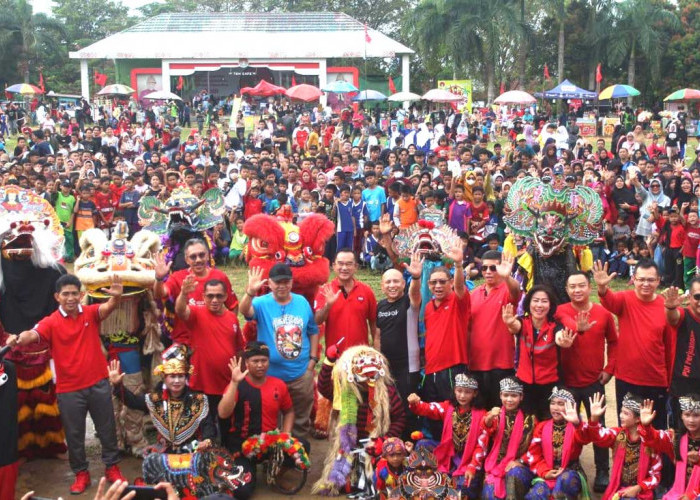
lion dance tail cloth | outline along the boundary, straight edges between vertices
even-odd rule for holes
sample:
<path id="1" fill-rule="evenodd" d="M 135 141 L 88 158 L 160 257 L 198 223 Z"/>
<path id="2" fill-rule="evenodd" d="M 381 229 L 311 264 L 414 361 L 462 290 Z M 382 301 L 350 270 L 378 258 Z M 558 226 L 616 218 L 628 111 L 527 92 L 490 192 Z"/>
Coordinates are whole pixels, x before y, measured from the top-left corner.
<path id="1" fill-rule="evenodd" d="M 58 307 L 53 296 L 56 281 L 66 271 L 58 264 L 63 252 L 63 230 L 53 209 L 47 201 L 31 192 L 14 186 L 5 186 L 0 189 L 0 234 L 2 238 L 2 252 L 0 282 L 0 322 L 3 328 L 0 339 L 4 345 L 5 334 L 16 334 L 33 327 L 39 320 L 53 312 Z M 65 440 L 56 399 L 55 387 L 49 363 L 50 357 L 49 346 L 44 341 L 27 346 L 14 348 L 5 358 L 15 363 L 17 375 L 18 395 L 19 451 L 21 456 L 28 458 L 43 457 L 53 457 L 66 451 Z"/>

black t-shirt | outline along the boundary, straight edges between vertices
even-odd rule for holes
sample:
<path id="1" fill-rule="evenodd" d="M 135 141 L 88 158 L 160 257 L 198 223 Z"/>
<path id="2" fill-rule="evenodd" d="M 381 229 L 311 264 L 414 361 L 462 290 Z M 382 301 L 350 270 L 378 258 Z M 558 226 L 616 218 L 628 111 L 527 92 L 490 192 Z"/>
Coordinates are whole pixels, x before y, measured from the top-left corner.
<path id="1" fill-rule="evenodd" d="M 0 361 L 0 364 L 4 363 L 4 371 L 7 376 L 7 380 L 4 384 L 0 386 L 0 467 L 6 466 L 15 463 L 18 459 L 18 423 L 17 419 L 18 413 L 17 384 L 16 372 L 13 363 L 9 361 Z"/>
<path id="2" fill-rule="evenodd" d="M 381 350 L 388 360 L 392 373 L 408 368 L 415 368 L 411 371 L 418 371 L 419 367 L 411 366 L 409 362 L 411 354 L 417 354 L 417 312 L 412 310 L 409 297 L 406 293 L 398 301 L 390 302 L 386 299 L 381 300 L 377 306 L 377 326 L 380 330 Z"/>
<path id="3" fill-rule="evenodd" d="M 281 152 L 286 153 L 287 151 L 287 145 L 286 138 L 287 140 L 287 134 L 284 130 L 278 129 L 276 129 L 273 133 L 273 137 L 276 138 L 284 138 L 285 140 L 284 142 L 274 142 L 274 144 L 278 146 L 280 151 Z"/>
<path id="4" fill-rule="evenodd" d="M 700 383 L 700 345 L 698 341 L 698 335 L 700 335 L 700 324 L 687 308 L 685 309 L 682 322 L 678 325 L 675 358 L 671 384 L 671 393 L 677 396 L 683 395 L 690 390 L 697 393 L 697 388 Z"/>

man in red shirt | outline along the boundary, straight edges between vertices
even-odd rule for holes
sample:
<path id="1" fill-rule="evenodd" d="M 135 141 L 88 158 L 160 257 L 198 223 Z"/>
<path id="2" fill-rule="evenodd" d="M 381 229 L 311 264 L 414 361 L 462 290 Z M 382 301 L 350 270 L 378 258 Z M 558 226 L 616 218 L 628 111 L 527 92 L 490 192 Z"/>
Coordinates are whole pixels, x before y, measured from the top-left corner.
<path id="1" fill-rule="evenodd" d="M 325 323 L 325 341 L 327 346 L 336 344 L 344 336 L 343 349 L 357 345 L 369 345 L 369 332 L 371 332 L 374 347 L 379 350 L 379 339 L 376 333 L 377 302 L 374 293 L 370 287 L 356 279 L 355 274 L 357 267 L 356 257 L 350 248 L 342 248 L 337 252 L 333 267 L 337 277 L 331 282 L 325 285 L 317 295 L 315 302 L 315 320 L 318 325 Z"/>
<path id="2" fill-rule="evenodd" d="M 471 316 L 467 350 L 470 357 L 470 371 L 479 383 L 479 391 L 484 399 L 485 408 L 492 408 L 500 405 L 500 380 L 514 375 L 515 342 L 502 320 L 501 311 L 505 304 L 517 304 L 521 293 L 519 283 L 510 276 L 514 261 L 514 257 L 495 251 L 486 251 L 482 258 L 482 274 L 485 282 L 471 292 Z"/>
<path id="3" fill-rule="evenodd" d="M 559 305 L 555 318 L 566 327 L 578 333 L 570 348 L 560 350 L 564 384 L 574 397 L 578 409 L 583 401 L 586 411 L 590 414 L 589 400 L 596 393 L 605 394 L 604 385 L 610 381 L 616 364 L 618 336 L 613 315 L 603 307 L 590 301 L 591 287 L 587 275 L 581 271 L 575 271 L 567 279 L 566 290 L 571 302 Z M 594 446 L 594 455 L 596 470 L 594 485 L 594 491 L 601 493 L 607 488 L 609 481 L 609 453 L 607 449 Z M 607 347 L 607 364 L 605 363 L 606 345 Z"/>
<path id="4" fill-rule="evenodd" d="M 634 289 L 614 292 L 607 287 L 617 273 L 608 274 L 608 266 L 599 261 L 594 264 L 594 279 L 597 284 L 601 305 L 618 317 L 619 332 L 618 351 L 625 354 L 617 360 L 614 370 L 616 394 L 621 395 L 630 392 L 643 398 L 653 400 L 656 411 L 656 417 L 653 424 L 655 428 L 666 429 L 666 396 L 669 385 L 675 347 L 673 330 L 666 322 L 664 299 L 656 294 L 660 279 L 656 264 L 649 260 L 642 260 L 637 264 L 633 277 Z M 617 397 L 618 413 L 621 408 L 622 398 Z"/>
<path id="5" fill-rule="evenodd" d="M 106 467 L 105 476 L 109 482 L 126 481 L 117 465 L 120 460 L 112 401 L 111 388 L 108 381 L 107 361 L 103 353 L 98 324 L 109 316 L 118 304 L 123 291 L 121 279 L 115 276 L 109 289 L 103 291 L 110 296 L 109 300 L 100 304 L 81 306 L 83 294 L 80 281 L 74 275 L 64 275 L 57 280 L 55 298 L 59 305 L 58 310 L 41 320 L 33 329 L 9 336 L 6 343 L 10 345 L 27 345 L 42 340 L 49 343 L 54 364 L 57 399 L 66 436 L 70 465 L 76 477 L 70 489 L 70 494 L 81 494 L 91 485 L 85 448 L 86 418 L 89 412 L 102 447 L 102 458 Z"/>
<path id="6" fill-rule="evenodd" d="M 184 280 L 175 305 L 175 311 L 179 319 L 185 322 L 190 332 L 190 343 L 193 352 L 191 363 L 194 369 L 190 382 L 190 388 L 208 395 L 210 409 L 216 408 L 228 384 L 230 372 L 227 368 L 228 361 L 243 349 L 245 343 L 239 325 L 237 315 L 226 308 L 227 293 L 226 284 L 219 279 L 211 279 L 205 282 L 203 288 L 204 305 L 188 305 L 188 297 L 198 288 L 198 283 L 194 276 L 190 274 Z M 222 435 L 227 426 L 220 421 Z"/>
<path id="7" fill-rule="evenodd" d="M 280 413 L 282 417 L 281 432 L 291 434 L 294 422 L 293 404 L 285 382 L 278 378 L 268 375 L 270 351 L 266 344 L 256 341 L 252 341 L 247 344 L 241 362 L 235 356 L 229 361 L 230 381 L 218 406 L 218 417 L 228 422 L 227 431 L 223 436 L 223 442 L 227 449 L 234 453 L 240 451 L 242 442 L 250 437 L 277 429 Z M 255 486 L 255 481 L 248 485 L 244 485 L 245 491 L 236 490 L 236 496 L 242 498 L 249 497 L 244 493 L 251 494 Z M 247 458 L 239 457 L 235 462 L 248 470 L 254 471 L 255 467 Z M 304 445 L 308 453 L 308 443 L 304 442 Z M 245 370 L 242 366 L 245 359 Z"/>
<path id="8" fill-rule="evenodd" d="M 468 357 L 467 352 L 467 338 L 471 309 L 470 297 L 465 284 L 465 272 L 461 266 L 463 251 L 460 243 L 456 241 L 445 255 L 454 262 L 454 277 L 450 276 L 450 270 L 441 266 L 432 270 L 428 281 L 429 289 L 434 298 L 426 305 L 424 314 L 425 332 L 425 375 L 422 390 L 422 400 L 429 402 L 444 401 L 453 398 L 453 385 L 456 374 L 467 372 Z M 430 421 L 430 427 L 433 439 L 440 440 L 443 423 Z M 472 268 L 469 264 L 466 273 Z"/>
<path id="9" fill-rule="evenodd" d="M 189 276 L 193 276 L 197 283 L 196 287 L 189 295 L 188 305 L 205 305 L 204 296 L 205 284 L 211 280 L 218 280 L 224 283 L 226 290 L 225 307 L 236 315 L 238 311 L 238 301 L 226 274 L 217 269 L 209 267 L 210 257 L 209 249 L 205 241 L 200 239 L 191 239 L 184 244 L 184 255 L 189 268 L 170 273 L 172 262 L 166 263 L 165 258 L 161 255 L 156 258 L 156 280 L 154 284 L 154 295 L 156 299 L 166 298 L 170 300 L 170 311 L 174 310 L 174 304 L 180 294 L 184 280 Z M 191 330 L 184 321 L 175 316 L 170 335 L 174 342 L 190 345 Z"/>

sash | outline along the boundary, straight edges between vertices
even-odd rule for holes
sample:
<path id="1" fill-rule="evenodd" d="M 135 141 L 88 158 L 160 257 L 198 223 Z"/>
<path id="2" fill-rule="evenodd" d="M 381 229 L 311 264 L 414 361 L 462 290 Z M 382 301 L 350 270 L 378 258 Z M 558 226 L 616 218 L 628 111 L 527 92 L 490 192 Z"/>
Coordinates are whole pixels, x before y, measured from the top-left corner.
<path id="1" fill-rule="evenodd" d="M 505 469 L 510 462 L 515 459 L 523 434 L 524 420 L 524 416 L 521 410 L 518 410 L 512 431 L 504 458 L 499 462 L 497 461 L 499 452 L 505 433 L 505 409 L 502 408 L 499 418 L 497 435 L 490 452 L 485 463 L 486 483 L 494 485 L 494 496 L 497 498 L 506 498 L 506 492 Z"/>

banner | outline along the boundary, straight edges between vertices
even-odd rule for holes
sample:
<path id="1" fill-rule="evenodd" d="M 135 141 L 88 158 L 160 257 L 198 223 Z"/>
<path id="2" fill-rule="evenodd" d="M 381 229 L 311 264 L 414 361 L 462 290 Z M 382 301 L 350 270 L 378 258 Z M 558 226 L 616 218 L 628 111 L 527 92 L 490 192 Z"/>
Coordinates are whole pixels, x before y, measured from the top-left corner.
<path id="1" fill-rule="evenodd" d="M 582 137 L 591 137 L 596 136 L 596 119 L 579 118 L 575 121 L 580 130 L 579 132 Z"/>
<path id="2" fill-rule="evenodd" d="M 438 88 L 446 90 L 454 94 L 464 96 L 464 102 L 462 107 L 466 107 L 467 111 L 471 113 L 472 109 L 472 80 L 438 80 Z"/>
<path id="3" fill-rule="evenodd" d="M 603 136 L 612 136 L 614 129 L 616 125 L 620 124 L 620 120 L 619 117 L 605 117 L 603 120 Z"/>

